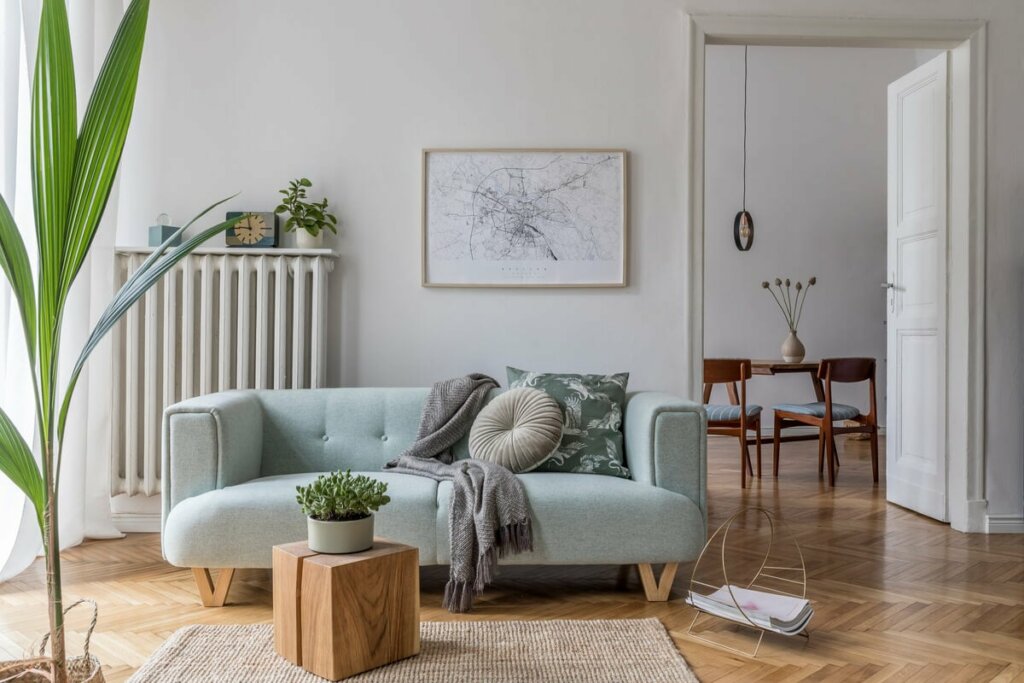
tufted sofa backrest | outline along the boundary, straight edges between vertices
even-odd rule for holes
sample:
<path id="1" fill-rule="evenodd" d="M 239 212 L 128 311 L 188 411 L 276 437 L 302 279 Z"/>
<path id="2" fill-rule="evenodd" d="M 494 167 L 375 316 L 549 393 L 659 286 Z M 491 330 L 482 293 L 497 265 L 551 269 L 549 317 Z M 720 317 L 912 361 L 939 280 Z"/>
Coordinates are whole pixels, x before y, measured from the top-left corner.
<path id="1" fill-rule="evenodd" d="M 378 471 L 390 460 L 396 457 L 414 441 L 428 390 L 424 388 L 335 388 L 327 389 L 257 392 L 263 411 L 263 444 L 261 476 L 350 469 L 354 471 Z M 456 458 L 468 457 L 467 437 L 455 446 Z M 489 398 L 500 392 L 495 389 Z"/>

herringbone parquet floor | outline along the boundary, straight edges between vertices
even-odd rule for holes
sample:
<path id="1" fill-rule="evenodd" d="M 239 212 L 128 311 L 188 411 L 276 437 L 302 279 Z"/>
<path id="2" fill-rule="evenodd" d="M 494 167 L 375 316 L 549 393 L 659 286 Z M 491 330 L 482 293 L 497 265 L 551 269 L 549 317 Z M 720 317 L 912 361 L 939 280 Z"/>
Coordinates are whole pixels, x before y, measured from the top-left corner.
<path id="1" fill-rule="evenodd" d="M 423 572 L 424 620 L 660 617 L 703 682 L 727 683 L 801 681 L 891 681 L 937 683 L 941 681 L 1024 681 L 1024 537 L 967 535 L 885 503 L 884 489 L 871 487 L 866 445 L 852 441 L 841 445 L 843 460 L 837 488 L 832 491 L 817 478 L 814 444 L 788 444 L 784 450 L 783 473 L 778 482 L 767 476 L 745 492 L 739 491 L 734 439 L 712 438 L 709 483 L 712 529 L 740 505 L 760 505 L 776 511 L 796 534 L 804 550 L 809 574 L 809 594 L 817 607 L 810 640 L 767 637 L 756 660 L 704 645 L 685 634 L 693 613 L 680 599 L 690 570 L 681 567 L 670 603 L 647 604 L 634 573 L 627 586 L 617 585 L 615 567 L 551 568 L 506 567 L 471 615 L 454 617 L 439 608 L 446 570 L 432 567 Z M 200 608 L 190 572 L 163 563 L 157 535 L 132 535 L 121 541 L 90 542 L 65 553 L 66 595 L 90 597 L 101 603 L 101 618 L 92 649 L 107 666 L 107 681 L 123 681 L 179 626 L 196 623 L 253 623 L 271 620 L 271 589 L 268 571 L 240 571 L 225 609 Z M 0 659 L 19 656 L 45 628 L 43 574 L 39 563 L 15 580 L 0 585 Z M 741 647 L 753 644 L 749 635 L 731 626 L 715 634 Z M 84 615 L 71 620 L 74 630 L 84 625 Z M 81 631 L 74 631 L 70 643 L 80 642 Z"/>

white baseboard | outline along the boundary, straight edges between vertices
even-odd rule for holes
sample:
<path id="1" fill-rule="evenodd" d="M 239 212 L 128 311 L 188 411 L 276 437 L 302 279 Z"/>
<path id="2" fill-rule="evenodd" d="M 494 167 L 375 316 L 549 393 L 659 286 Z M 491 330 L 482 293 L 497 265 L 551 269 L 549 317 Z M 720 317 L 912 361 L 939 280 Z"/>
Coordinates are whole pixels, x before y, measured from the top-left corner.
<path id="1" fill-rule="evenodd" d="M 987 533 L 1001 533 L 1020 534 L 1024 533 L 1024 516 L 1020 515 L 998 515 L 988 514 L 986 518 Z"/>
<path id="2" fill-rule="evenodd" d="M 136 513 L 126 512 L 116 513 L 112 513 L 112 519 L 115 527 L 123 533 L 159 533 L 161 530 L 161 513 Z"/>

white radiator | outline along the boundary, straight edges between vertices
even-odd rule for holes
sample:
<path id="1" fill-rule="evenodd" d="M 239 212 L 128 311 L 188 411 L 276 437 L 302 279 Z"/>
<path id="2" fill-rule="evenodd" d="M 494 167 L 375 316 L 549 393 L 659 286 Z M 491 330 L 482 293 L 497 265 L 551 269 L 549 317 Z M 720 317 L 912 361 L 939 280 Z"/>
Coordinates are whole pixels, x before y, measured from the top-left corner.
<path id="1" fill-rule="evenodd" d="M 113 397 L 111 435 L 111 496 L 160 496 L 161 429 L 164 407 L 194 396 L 236 388 L 315 388 L 325 385 L 325 337 L 327 281 L 334 264 L 334 253 L 329 250 L 265 249 L 200 249 L 182 260 L 129 311 L 113 333 Z M 120 248 L 116 250 L 115 284 L 118 289 L 153 250 L 148 248 Z"/>

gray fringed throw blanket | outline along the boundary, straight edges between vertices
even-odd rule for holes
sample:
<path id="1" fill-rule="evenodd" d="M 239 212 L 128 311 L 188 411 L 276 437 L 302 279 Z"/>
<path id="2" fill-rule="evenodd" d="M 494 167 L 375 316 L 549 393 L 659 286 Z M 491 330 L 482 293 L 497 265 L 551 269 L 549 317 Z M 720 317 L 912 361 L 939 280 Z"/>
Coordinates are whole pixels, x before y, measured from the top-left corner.
<path id="1" fill-rule="evenodd" d="M 451 554 L 450 578 L 445 589 L 443 606 L 453 612 L 465 612 L 471 608 L 474 594 L 481 592 L 492 580 L 500 556 L 532 550 L 531 522 L 525 492 L 521 483 L 511 471 L 498 465 L 478 460 L 453 461 L 451 447 L 468 432 L 490 389 L 497 387 L 497 382 L 482 373 L 434 383 L 423 410 L 416 441 L 395 460 L 384 467 L 398 472 L 452 482 L 453 488 L 449 514 Z"/>

